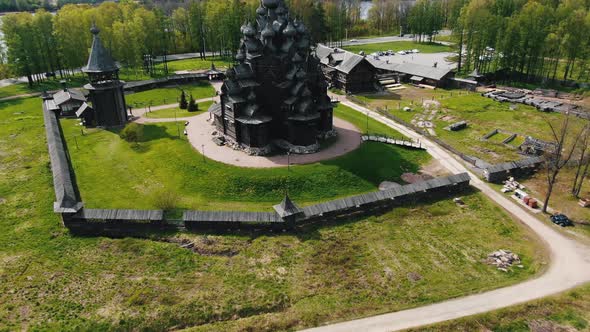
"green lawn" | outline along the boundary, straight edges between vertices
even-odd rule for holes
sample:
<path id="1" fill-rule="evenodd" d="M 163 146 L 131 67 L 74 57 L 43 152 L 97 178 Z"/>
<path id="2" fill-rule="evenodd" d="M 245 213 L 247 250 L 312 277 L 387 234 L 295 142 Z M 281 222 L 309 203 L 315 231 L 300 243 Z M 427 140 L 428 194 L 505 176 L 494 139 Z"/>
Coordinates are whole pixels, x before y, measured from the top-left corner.
<path id="1" fill-rule="evenodd" d="M 184 89 L 188 99 L 191 94 L 195 100 L 214 97 L 215 95 L 215 89 L 207 82 L 201 82 L 173 87 L 159 88 L 141 92 L 128 94 L 125 97 L 126 101 L 128 105 L 136 108 L 139 107 L 144 107 L 148 105 L 164 105 L 177 103 L 180 97 L 181 89 Z"/>
<path id="2" fill-rule="evenodd" d="M 233 62 L 226 60 L 219 57 L 210 57 L 204 60 L 197 58 L 181 60 L 172 61 L 168 62 L 168 67 L 170 74 L 176 71 L 187 70 L 206 70 L 211 68 L 211 64 L 214 63 L 217 69 L 221 69 L 228 68 Z M 163 71 L 163 63 L 157 65 L 156 68 Z"/>
<path id="3" fill-rule="evenodd" d="M 222 70 L 232 65 L 231 61 L 224 60 L 218 57 L 211 57 L 206 60 L 196 59 L 191 59 L 174 61 L 168 62 L 169 71 L 172 75 L 175 71 L 186 70 L 202 70 L 211 68 L 211 63 L 214 63 L 217 68 Z M 39 92 L 61 89 L 60 78 L 56 78 L 42 83 L 31 88 L 25 83 L 16 84 L 0 88 L 0 98 Z M 119 75 L 120 79 L 124 81 L 132 81 L 147 80 L 153 78 L 146 74 L 142 68 L 133 68 L 121 67 Z M 68 79 L 68 87 L 80 87 L 89 82 L 85 74 L 79 73 Z M 163 65 L 160 64 L 155 67 L 158 71 L 157 77 L 162 77 Z"/>
<path id="4" fill-rule="evenodd" d="M 388 126 L 371 118 L 368 118 L 367 115 L 363 114 L 348 107 L 343 105 L 338 105 L 334 110 L 334 116 L 338 117 L 347 121 L 353 124 L 364 134 L 372 134 L 389 136 L 398 137 L 405 137 L 405 136 Z"/>
<path id="5" fill-rule="evenodd" d="M 198 112 L 189 112 L 185 109 L 181 109 L 178 107 L 171 108 L 155 111 L 150 112 L 145 114 L 146 117 L 151 118 L 170 118 L 179 117 L 177 118 L 185 117 L 189 117 L 194 116 L 203 112 L 207 111 L 208 109 L 213 103 L 212 101 L 198 103 Z"/>
<path id="6" fill-rule="evenodd" d="M 3 98 L 12 96 L 21 95 L 40 92 L 47 91 L 57 90 L 62 88 L 61 82 L 60 84 L 58 79 L 53 80 L 49 80 L 38 85 L 35 85 L 31 88 L 29 88 L 28 84 L 24 83 L 15 84 L 0 88 L 0 98 Z M 88 81 L 87 78 L 79 74 L 69 79 L 67 79 L 68 83 L 67 82 L 68 87 L 79 87 L 89 82 Z"/>
<path id="7" fill-rule="evenodd" d="M 491 312 L 442 323 L 409 331 L 485 331 L 588 331 L 590 324 L 590 285 L 586 285 L 576 289 L 551 297 Z M 545 326 L 541 330 L 540 326 Z"/>
<path id="8" fill-rule="evenodd" d="M 71 236 L 52 212 L 54 194 L 39 97 L 0 103 L 0 247 L 0 330 L 167 330 L 195 326 L 205 330 L 275 330 L 294 329 L 421 305 L 509 284 L 531 277 L 541 269 L 542 250 L 524 228 L 478 193 L 463 194 L 467 207 L 459 208 L 450 199 L 395 209 L 386 215 L 304 228 L 296 233 L 239 233 L 235 235 L 176 233 L 159 235 L 166 241 Z M 231 209 L 236 207 L 259 208 L 277 202 L 282 196 L 285 182 L 297 202 L 308 202 L 373 189 L 380 177 L 398 174 L 402 168 L 416 169 L 426 158 L 424 152 L 412 152 L 375 143 L 366 144 L 354 153 L 326 163 L 293 167 L 290 175 L 286 169 L 262 170 L 240 169 L 209 161 L 205 164 L 186 142 L 176 138 L 173 123 L 146 127 L 147 141 L 134 148 L 110 131 L 93 130 L 78 138 L 79 150 L 72 138 L 81 131 L 70 119 L 63 123 L 77 177 L 82 185 L 82 196 L 90 207 L 150 207 L 149 190 L 170 186 L 184 196 L 183 206 Z M 525 268 L 502 273 L 480 262 L 488 253 L 499 248 L 511 249 L 523 257 Z M 186 238 L 194 241 L 198 252 L 194 253 L 169 242 L 170 238 Z M 359 170 L 360 160 L 366 161 Z"/>
<path id="9" fill-rule="evenodd" d="M 344 156 L 319 163 L 291 167 L 290 173 L 287 168 L 263 169 L 240 168 L 209 160 L 204 163 L 202 157 L 183 137 L 177 139 L 177 126 L 173 123 L 166 123 L 145 125 L 145 141 L 136 146 L 121 140 L 116 132 L 98 129 L 87 130 L 85 136 L 81 136 L 75 120 L 62 121 L 68 143 L 72 148 L 77 140 L 79 148 L 70 150 L 83 199 L 87 207 L 136 208 L 154 208 L 151 197 L 164 188 L 181 194 L 178 208 L 207 209 L 226 209 L 231 206 L 247 209 L 269 209 L 280 200 L 288 188 L 290 196 L 302 204 L 308 204 L 353 194 L 375 190 L 381 181 L 401 181 L 400 176 L 406 172 L 415 172 L 430 158 L 427 153 L 378 143 L 365 143 L 358 149 Z M 335 115 L 346 113 L 345 119 L 355 119 L 358 113 L 339 105 Z M 106 178 L 110 179 L 108 189 L 98 185 Z"/>
<path id="10" fill-rule="evenodd" d="M 399 41 L 393 42 L 371 44 L 359 45 L 347 46 L 343 49 L 356 53 L 363 51 L 367 54 L 375 52 L 392 50 L 393 51 L 408 50 L 417 49 L 421 51 L 419 52 L 426 53 L 451 52 L 453 50 L 452 47 L 436 43 L 420 43 L 409 41 Z"/>
<path id="11" fill-rule="evenodd" d="M 424 112 L 423 101 L 433 101 L 440 104 L 439 109 L 433 120 L 437 136 L 463 153 L 481 158 L 489 162 L 494 163 L 522 158 L 516 151 L 501 143 L 509 135 L 499 134 L 486 141 L 480 139 L 494 128 L 547 140 L 552 139 L 548 121 L 556 123 L 562 119 L 562 115 L 557 113 L 546 113 L 538 111 L 533 107 L 521 104 L 515 104 L 515 110 L 510 110 L 510 103 L 501 103 L 482 96 L 478 93 L 470 93 L 465 91 L 438 89 L 433 91 L 409 86 L 392 94 L 366 95 L 356 96 L 361 102 L 373 108 L 387 109 L 390 113 L 408 122 Z M 443 129 L 453 123 L 466 119 L 469 128 L 456 132 Z M 579 126 L 583 125 L 583 121 L 573 121 L 572 126 L 577 130 Z M 413 110 L 408 112 L 399 109 L 408 106 Z M 515 141 L 522 142 L 523 138 L 519 136 Z"/>

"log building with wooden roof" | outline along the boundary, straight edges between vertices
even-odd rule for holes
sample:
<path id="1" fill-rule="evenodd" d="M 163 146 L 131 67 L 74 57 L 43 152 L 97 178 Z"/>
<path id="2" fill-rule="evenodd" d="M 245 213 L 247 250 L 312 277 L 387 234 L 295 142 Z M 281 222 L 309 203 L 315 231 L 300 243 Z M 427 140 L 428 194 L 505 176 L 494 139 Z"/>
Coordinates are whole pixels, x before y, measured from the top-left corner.
<path id="1" fill-rule="evenodd" d="M 274 145 L 289 151 L 299 153 L 315 152 L 319 147 L 318 140 L 333 133 L 332 120 L 333 107 L 327 93 L 327 85 L 321 72 L 318 60 L 310 54 L 310 37 L 303 22 L 291 19 L 283 0 L 264 0 L 256 12 L 256 22 L 244 24 L 241 28 L 242 38 L 236 57 L 238 64 L 226 71 L 226 78 L 220 92 L 220 103 L 212 105 L 209 110 L 214 116 L 214 123 L 219 134 L 226 140 L 251 154 L 268 154 Z"/>

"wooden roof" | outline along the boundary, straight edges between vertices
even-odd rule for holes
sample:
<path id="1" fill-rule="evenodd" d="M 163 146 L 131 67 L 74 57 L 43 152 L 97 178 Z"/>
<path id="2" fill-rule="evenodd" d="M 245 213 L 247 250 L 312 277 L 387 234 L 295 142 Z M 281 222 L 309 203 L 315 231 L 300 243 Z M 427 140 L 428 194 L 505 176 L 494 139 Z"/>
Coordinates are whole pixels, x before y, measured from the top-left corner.
<path id="1" fill-rule="evenodd" d="M 82 69 L 83 72 L 88 73 L 94 73 L 113 72 L 119 70 L 119 66 L 115 62 L 111 56 L 110 52 L 104 47 L 98 35 L 100 31 L 98 28 L 94 27 L 91 30 L 93 36 L 93 41 L 92 46 L 88 60 L 87 66 Z"/>
<path id="2" fill-rule="evenodd" d="M 65 143 L 62 138 L 62 134 L 60 124 L 54 109 L 50 108 L 56 105 L 52 106 L 48 99 L 43 102 L 43 112 L 48 149 L 50 160 L 56 199 L 54 206 L 54 211 L 60 213 L 73 213 L 78 211 L 82 207 L 81 202 L 72 173 Z"/>
<path id="3" fill-rule="evenodd" d="M 303 210 L 298 206 L 290 199 L 288 195 L 285 195 L 285 197 L 281 203 L 274 206 L 275 211 L 279 214 L 280 217 L 284 218 L 290 216 L 299 214 L 303 213 Z"/>
<path id="4" fill-rule="evenodd" d="M 164 219 L 164 214 L 162 210 L 142 210 L 120 209 L 83 209 L 74 217 L 91 220 L 94 219 L 101 220 L 144 221 L 160 221 Z"/>
<path id="5" fill-rule="evenodd" d="M 466 172 L 461 174 L 453 175 L 446 177 L 442 177 L 390 189 L 386 190 L 348 197 L 306 207 L 303 209 L 306 217 L 308 217 L 359 207 L 365 204 L 373 203 L 381 200 L 392 199 L 414 193 L 461 183 L 469 182 L 470 178 Z"/>
<path id="6" fill-rule="evenodd" d="M 250 212 L 228 211 L 185 211 L 182 219 L 186 222 L 207 222 L 220 223 L 224 222 L 261 223 L 279 223 L 284 222 L 278 214 L 274 212 Z"/>

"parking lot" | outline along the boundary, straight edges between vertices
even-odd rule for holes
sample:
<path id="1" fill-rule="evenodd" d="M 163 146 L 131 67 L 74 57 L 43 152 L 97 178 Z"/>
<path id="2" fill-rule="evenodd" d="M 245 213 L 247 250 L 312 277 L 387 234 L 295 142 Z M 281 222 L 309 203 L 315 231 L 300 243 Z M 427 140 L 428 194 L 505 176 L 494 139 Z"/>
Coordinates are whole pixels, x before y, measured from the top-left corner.
<path id="1" fill-rule="evenodd" d="M 380 60 L 391 63 L 413 63 L 432 67 L 437 62 L 437 68 L 448 69 L 454 69 L 457 67 L 457 63 L 448 61 L 448 57 L 452 57 L 457 55 L 456 53 L 448 52 L 441 52 L 439 53 L 419 53 L 401 54 L 395 53 L 391 55 L 384 55 L 380 56 L 373 53 L 367 56 L 374 57 L 376 56 L 378 60 Z"/>

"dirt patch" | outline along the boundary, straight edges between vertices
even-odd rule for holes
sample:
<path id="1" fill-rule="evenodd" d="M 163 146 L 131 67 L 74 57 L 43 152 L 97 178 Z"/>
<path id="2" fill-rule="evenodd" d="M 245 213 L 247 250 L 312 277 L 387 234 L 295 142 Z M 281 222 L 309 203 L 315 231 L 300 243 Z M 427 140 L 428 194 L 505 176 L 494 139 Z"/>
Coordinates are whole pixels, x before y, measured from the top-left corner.
<path id="1" fill-rule="evenodd" d="M 195 253 L 205 256 L 217 256 L 232 257 L 236 255 L 240 252 L 239 248 L 229 247 L 223 244 L 219 243 L 213 239 L 207 236 L 203 236 L 196 240 L 192 240 L 184 238 L 169 238 L 164 240 L 164 242 L 174 243 L 185 249 L 190 250 Z"/>
<path id="2" fill-rule="evenodd" d="M 409 272 L 407 275 L 408 280 L 413 281 L 411 282 L 416 282 L 421 280 L 422 278 L 423 277 L 419 274 L 415 272 Z"/>
<path id="3" fill-rule="evenodd" d="M 387 190 L 399 187 L 401 187 L 401 185 L 395 182 L 386 181 L 382 181 L 379 186 L 379 190 L 384 191 L 382 190 Z"/>
<path id="4" fill-rule="evenodd" d="M 438 109 L 440 106 L 440 102 L 435 100 L 424 100 L 423 103 L 423 107 L 426 109 Z"/>
<path id="5" fill-rule="evenodd" d="M 437 177 L 450 175 L 447 169 L 441 164 L 439 160 L 435 159 L 433 159 L 427 164 L 422 166 L 420 170 L 420 174 L 425 175 L 427 175 L 431 177 Z"/>
<path id="6" fill-rule="evenodd" d="M 449 115 L 445 115 L 440 118 L 441 121 L 450 122 L 455 122 L 457 118 L 454 116 Z"/>
<path id="7" fill-rule="evenodd" d="M 432 179 L 433 178 L 431 175 L 427 174 L 406 173 L 405 173 L 401 175 L 401 179 L 405 182 L 411 184 L 421 182 Z"/>
<path id="8" fill-rule="evenodd" d="M 528 325 L 531 331 L 532 332 L 574 332 L 579 330 L 572 327 L 568 326 L 561 325 L 547 320 L 540 319 L 536 320 L 528 321 Z"/>
<path id="9" fill-rule="evenodd" d="M 1 197 L 0 198 L 0 204 L 3 204 L 7 202 L 7 200 L 5 198 Z"/>

